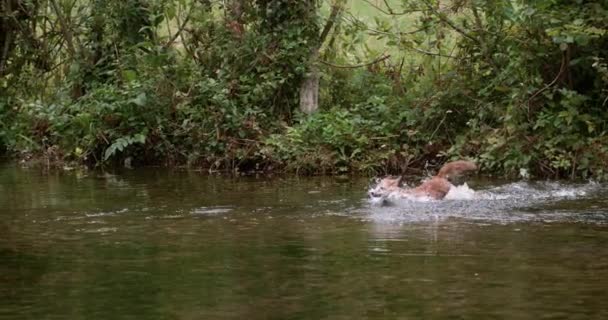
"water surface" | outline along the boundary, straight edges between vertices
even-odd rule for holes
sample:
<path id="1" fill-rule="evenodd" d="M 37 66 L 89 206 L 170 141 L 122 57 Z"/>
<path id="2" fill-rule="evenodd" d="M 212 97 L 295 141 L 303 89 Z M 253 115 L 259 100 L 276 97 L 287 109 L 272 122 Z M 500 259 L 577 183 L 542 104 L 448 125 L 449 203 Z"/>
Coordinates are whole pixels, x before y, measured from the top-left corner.
<path id="1" fill-rule="evenodd" d="M 232 178 L 207 176 L 197 172 L 149 168 L 106 174 L 99 172 L 43 172 L 4 164 L 0 170 L 0 319 L 535 319 L 608 319 L 608 191 L 604 184 L 589 183 L 471 181 L 469 185 L 475 192 L 464 188 L 443 202 L 404 202 L 387 208 L 370 205 L 366 198 L 367 179 L 256 177 Z"/>

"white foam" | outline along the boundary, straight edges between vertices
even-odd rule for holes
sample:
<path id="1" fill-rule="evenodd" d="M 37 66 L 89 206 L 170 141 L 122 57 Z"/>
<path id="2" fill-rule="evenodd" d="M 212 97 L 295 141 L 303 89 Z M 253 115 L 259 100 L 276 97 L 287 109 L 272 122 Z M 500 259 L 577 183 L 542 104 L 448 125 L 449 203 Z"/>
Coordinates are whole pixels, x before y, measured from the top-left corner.
<path id="1" fill-rule="evenodd" d="M 449 192 L 446 194 L 445 199 L 448 200 L 472 200 L 476 198 L 476 194 L 475 190 L 471 189 L 465 182 L 465 184 L 458 186 L 453 186 L 451 187 Z"/>
<path id="2" fill-rule="evenodd" d="M 580 184 L 553 182 L 516 182 L 497 186 L 482 188 L 476 191 L 472 189 L 466 184 L 453 187 L 443 200 L 433 200 L 426 198 L 406 198 L 396 195 L 387 197 L 388 206 L 381 207 L 376 205 L 363 210 L 364 215 L 376 222 L 405 223 L 439 220 L 451 218 L 460 218 L 473 221 L 490 221 L 494 223 L 508 223 L 522 221 L 543 221 L 547 222 L 562 221 L 601 221 L 608 214 L 602 209 L 587 209 L 583 215 L 572 213 L 568 207 L 560 209 L 558 203 L 577 201 L 584 199 L 595 199 L 606 191 L 608 187 L 594 182 Z M 376 204 L 383 200 L 375 200 Z"/>
<path id="3" fill-rule="evenodd" d="M 381 197 L 370 197 L 368 200 L 371 205 L 374 206 L 380 206 L 384 204 L 385 199 Z"/>
<path id="4" fill-rule="evenodd" d="M 566 185 L 556 182 L 539 182 L 535 183 L 523 182 L 516 182 L 488 189 L 478 193 L 480 199 L 493 200 L 518 199 L 523 200 L 538 200 L 560 198 L 574 198 L 583 197 L 588 195 L 599 189 L 600 185 L 594 182 L 583 184 L 574 184 Z"/>
<path id="5" fill-rule="evenodd" d="M 398 192 L 400 191 L 396 191 L 391 193 L 385 197 L 373 197 L 368 200 L 371 205 L 376 206 L 384 204 L 388 202 L 389 203 L 398 205 L 407 203 L 408 202 L 432 202 L 437 200 L 427 196 L 419 196 Z M 471 189 L 466 183 L 459 186 L 452 186 L 450 190 L 446 195 L 444 199 L 447 200 L 471 200 L 475 199 L 476 195 L 475 190 Z"/>

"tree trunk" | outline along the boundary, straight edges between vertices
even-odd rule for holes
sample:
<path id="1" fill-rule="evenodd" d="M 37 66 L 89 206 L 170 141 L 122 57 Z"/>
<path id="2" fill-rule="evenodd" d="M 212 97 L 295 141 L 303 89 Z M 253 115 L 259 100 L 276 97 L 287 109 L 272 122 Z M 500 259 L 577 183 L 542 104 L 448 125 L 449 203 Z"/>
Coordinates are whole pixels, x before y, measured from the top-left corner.
<path id="1" fill-rule="evenodd" d="M 307 76 L 303 81 L 300 90 L 300 107 L 301 111 L 307 114 L 311 114 L 318 110 L 318 103 L 319 81 L 319 69 L 315 66 L 311 68 L 310 72 Z"/>
<path id="2" fill-rule="evenodd" d="M 317 46 L 313 48 L 309 62 L 309 72 L 304 79 L 300 87 L 300 110 L 305 113 L 310 114 L 316 112 L 319 106 L 318 102 L 319 88 L 319 79 L 320 77 L 317 62 L 319 56 L 319 52 L 329 33 L 336 21 L 339 14 L 343 9 L 345 1 L 343 0 L 335 0 L 332 5 L 331 12 L 329 17 L 321 33 Z"/>
<path id="3" fill-rule="evenodd" d="M 18 26 L 18 22 L 21 18 L 21 6 L 19 2 L 15 0 L 0 0 L 0 77 L 1 77 L 8 73 L 8 61 L 12 52 Z"/>

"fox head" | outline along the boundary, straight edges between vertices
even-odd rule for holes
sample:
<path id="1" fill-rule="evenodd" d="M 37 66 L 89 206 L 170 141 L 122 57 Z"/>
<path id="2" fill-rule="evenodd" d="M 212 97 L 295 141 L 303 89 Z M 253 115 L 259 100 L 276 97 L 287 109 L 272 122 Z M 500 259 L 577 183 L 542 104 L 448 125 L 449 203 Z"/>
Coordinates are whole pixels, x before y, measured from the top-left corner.
<path id="1" fill-rule="evenodd" d="M 380 179 L 376 179 L 375 183 L 376 184 L 369 189 L 368 193 L 371 198 L 386 198 L 390 193 L 399 189 L 399 185 L 401 181 L 402 177 L 400 176 L 398 177 L 387 177 Z"/>

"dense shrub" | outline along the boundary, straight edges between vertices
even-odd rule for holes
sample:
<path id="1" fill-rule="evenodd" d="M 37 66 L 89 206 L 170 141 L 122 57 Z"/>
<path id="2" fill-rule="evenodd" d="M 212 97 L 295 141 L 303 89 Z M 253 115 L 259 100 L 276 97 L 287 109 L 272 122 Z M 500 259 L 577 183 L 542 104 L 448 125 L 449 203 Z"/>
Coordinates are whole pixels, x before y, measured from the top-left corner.
<path id="1" fill-rule="evenodd" d="M 36 6 L 22 5 L 19 13 L 1 12 L 10 36 L 0 41 L 14 41 L 16 49 L 7 51 L 0 62 L 0 150 L 21 157 L 90 164 L 186 164 L 214 169 L 249 170 L 284 169 L 305 174 L 359 172 L 372 174 L 421 169 L 455 158 L 475 158 L 486 172 L 516 177 L 523 170 L 539 177 L 605 178 L 608 161 L 607 124 L 608 88 L 608 9 L 602 1 L 432 1 L 386 1 L 370 22 L 360 21 L 345 11 L 344 1 L 330 1 L 332 14 L 325 18 L 326 7 L 315 1 L 197 1 L 77 1 L 78 8 L 51 6 L 46 12 Z M 320 70 L 320 111 L 308 116 L 298 111 L 300 84 L 313 70 Z M 322 28 L 324 22 L 335 18 L 332 29 Z M 382 51 L 392 54 L 381 59 Z M 18 19 L 6 20 L 13 13 Z M 54 23 L 37 25 L 42 20 Z"/>

